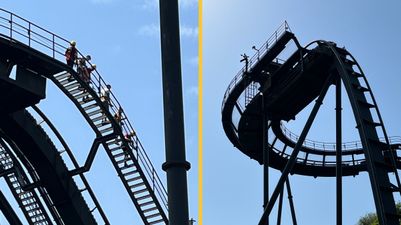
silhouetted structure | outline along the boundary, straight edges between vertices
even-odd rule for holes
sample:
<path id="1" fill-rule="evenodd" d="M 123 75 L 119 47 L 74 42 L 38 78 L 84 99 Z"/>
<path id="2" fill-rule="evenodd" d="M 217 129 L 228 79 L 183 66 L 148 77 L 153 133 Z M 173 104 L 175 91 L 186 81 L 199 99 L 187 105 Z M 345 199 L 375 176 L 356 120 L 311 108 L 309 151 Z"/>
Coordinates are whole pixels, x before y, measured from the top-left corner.
<path id="1" fill-rule="evenodd" d="M 342 176 L 358 175 L 362 171 L 368 171 L 380 225 L 399 225 L 399 218 L 396 214 L 393 192 L 400 192 L 400 184 L 397 170 L 401 165 L 396 152 L 400 148 L 400 144 L 394 144 L 397 140 L 389 140 L 372 91 L 361 68 L 353 56 L 344 48 L 340 48 L 333 42 L 319 40 L 302 47 L 285 22 L 268 40 L 249 61 L 248 65 L 237 74 L 226 91 L 222 105 L 222 122 L 226 135 L 236 148 L 251 158 L 264 165 L 265 185 L 264 212 L 258 225 L 268 224 L 268 218 L 274 205 L 279 197 L 279 208 L 278 225 L 281 221 L 282 197 L 285 182 L 289 193 L 291 212 L 293 223 L 297 224 L 288 177 L 289 173 L 318 177 L 336 177 L 337 197 L 337 224 L 342 224 Z M 307 140 L 306 136 L 323 101 L 327 91 L 332 84 L 336 87 L 336 143 L 326 143 Z M 361 142 L 342 143 L 341 104 L 341 85 L 343 83 L 353 111 Z M 314 100 L 316 101 L 302 132 L 299 136 L 290 132 L 281 122 L 295 119 L 296 115 Z M 268 194 L 268 166 L 283 172 L 270 198 Z M 297 49 L 284 60 L 277 58 L 291 41 Z M 389 181 L 389 176 L 394 176 L 395 185 Z M 378 132 L 385 138 L 380 140 Z"/>

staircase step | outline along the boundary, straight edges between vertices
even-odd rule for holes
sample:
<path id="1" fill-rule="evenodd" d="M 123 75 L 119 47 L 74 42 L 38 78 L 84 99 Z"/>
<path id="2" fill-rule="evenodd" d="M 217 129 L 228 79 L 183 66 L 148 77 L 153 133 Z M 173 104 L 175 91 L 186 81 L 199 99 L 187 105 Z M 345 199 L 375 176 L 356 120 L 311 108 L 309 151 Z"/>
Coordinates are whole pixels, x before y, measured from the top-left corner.
<path id="1" fill-rule="evenodd" d="M 351 74 L 354 76 L 359 77 L 357 78 L 363 77 L 363 75 L 357 72 L 353 71 Z"/>
<path id="2" fill-rule="evenodd" d="M 77 99 L 79 104 L 82 105 L 90 103 L 91 103 L 95 102 L 93 101 L 94 99 L 88 95 L 85 97 L 85 101 L 83 96 L 81 99 Z M 89 92 L 84 92 L 87 93 Z"/>
<path id="3" fill-rule="evenodd" d="M 74 96 L 74 98 L 78 100 L 86 96 L 90 96 L 89 92 L 85 92 Z"/>
<path id="4" fill-rule="evenodd" d="M 356 62 L 352 60 L 345 58 L 344 61 L 344 63 L 351 65 L 356 65 Z"/>
<path id="5" fill-rule="evenodd" d="M 368 88 L 360 86 L 361 85 L 353 84 L 353 87 L 357 90 L 364 92 L 368 92 L 370 90 Z"/>
<path id="6" fill-rule="evenodd" d="M 63 87 L 65 88 L 65 89 L 70 91 L 71 90 L 77 87 L 80 87 L 80 84 L 77 82 L 73 82 L 75 83 L 71 83 Z"/>
<path id="7" fill-rule="evenodd" d="M 126 180 L 127 183 L 141 179 L 142 179 L 141 176 L 136 176 L 138 177 L 134 177 Z"/>
<path id="8" fill-rule="evenodd" d="M 155 207 L 153 207 L 146 209 L 142 210 L 143 213 L 151 212 L 152 211 L 157 210 L 157 209 L 156 205 Z"/>
<path id="9" fill-rule="evenodd" d="M 161 213 L 157 213 L 153 214 L 146 216 L 147 219 L 153 218 L 161 215 L 159 214 Z"/>
<path id="10" fill-rule="evenodd" d="M 105 129 L 99 130 L 102 134 L 112 131 L 114 131 L 114 128 L 112 127 L 110 127 Z"/>
<path id="11" fill-rule="evenodd" d="M 145 188 L 137 191 L 135 191 L 133 193 L 134 195 L 146 192 L 147 192 L 149 191 Z"/>
<path id="12" fill-rule="evenodd" d="M 124 177 L 127 177 L 134 174 L 138 173 L 138 170 L 136 169 L 129 172 L 125 173 L 123 173 Z"/>
<path id="13" fill-rule="evenodd" d="M 126 163 L 130 161 L 132 159 L 130 158 L 125 159 L 127 158 L 122 158 L 124 159 L 116 160 L 116 162 L 117 164 Z"/>
<path id="14" fill-rule="evenodd" d="M 74 78 L 74 80 L 65 79 L 61 81 L 58 82 L 63 86 L 64 86 L 71 83 L 76 82 L 77 82 Z"/>
<path id="15" fill-rule="evenodd" d="M 130 189 L 138 188 L 136 187 L 144 186 L 144 184 L 145 183 L 141 182 L 130 186 L 129 185 Z"/>
<path id="16" fill-rule="evenodd" d="M 35 205 L 36 208 L 37 206 L 37 202 L 35 201 L 33 202 L 31 202 L 24 205 L 24 207 L 29 207 L 33 205 Z"/>
<path id="17" fill-rule="evenodd" d="M 35 212 L 40 213 L 41 212 L 39 208 L 33 208 L 28 210 L 25 212 L 32 213 L 30 212 Z"/>
<path id="18" fill-rule="evenodd" d="M 368 108 L 375 108 L 375 105 L 367 102 L 365 101 L 361 101 L 359 100 L 358 102 L 359 104 Z"/>
<path id="19" fill-rule="evenodd" d="M 116 146 L 108 149 L 112 152 L 119 150 L 122 150 L 122 146 L 118 145 Z M 122 153 L 117 153 L 120 154 Z"/>
<path id="20" fill-rule="evenodd" d="M 99 108 L 90 112 L 87 112 L 87 114 L 90 118 L 91 117 L 97 114 L 102 113 L 102 110 Z M 94 106 L 93 108 L 95 108 Z"/>
<path id="21" fill-rule="evenodd" d="M 79 93 L 82 93 L 84 91 L 80 89 L 75 89 L 71 91 L 68 91 L 70 94 L 74 96 L 75 95 Z"/>
<path id="22" fill-rule="evenodd" d="M 151 225 L 163 222 L 165 221 L 162 219 L 158 220 L 157 220 L 150 222 L 149 221 L 149 225 Z"/>
<path id="23" fill-rule="evenodd" d="M 153 204 L 156 204 L 152 201 L 148 201 L 146 202 L 140 203 L 139 206 L 141 207 Z"/>
<path id="24" fill-rule="evenodd" d="M 112 156 L 115 158 L 115 159 L 119 157 L 124 156 L 124 158 L 128 157 L 127 158 L 129 157 L 130 160 L 130 158 L 128 154 L 123 151 L 124 152 L 119 153 L 115 155 Z"/>
<path id="25" fill-rule="evenodd" d="M 363 121 L 367 124 L 374 125 L 372 126 L 378 127 L 376 126 L 381 126 L 382 124 L 378 122 L 374 122 L 369 120 L 364 119 Z"/>
<path id="26" fill-rule="evenodd" d="M 87 111 L 96 107 L 98 107 L 98 105 L 99 104 L 96 103 L 83 107 L 84 111 Z"/>
<path id="27" fill-rule="evenodd" d="M 62 80 L 60 79 L 66 78 L 70 76 L 70 73 L 64 73 L 54 76 L 57 80 Z"/>
<path id="28" fill-rule="evenodd" d="M 110 140 L 106 142 L 109 146 L 113 144 L 118 144 L 118 146 L 121 141 L 121 138 L 116 138 L 111 140 Z"/>
<path id="29" fill-rule="evenodd" d="M 143 200 L 148 198 L 152 198 L 151 197 L 149 193 L 148 195 L 145 195 L 137 198 L 136 197 L 137 201 Z"/>

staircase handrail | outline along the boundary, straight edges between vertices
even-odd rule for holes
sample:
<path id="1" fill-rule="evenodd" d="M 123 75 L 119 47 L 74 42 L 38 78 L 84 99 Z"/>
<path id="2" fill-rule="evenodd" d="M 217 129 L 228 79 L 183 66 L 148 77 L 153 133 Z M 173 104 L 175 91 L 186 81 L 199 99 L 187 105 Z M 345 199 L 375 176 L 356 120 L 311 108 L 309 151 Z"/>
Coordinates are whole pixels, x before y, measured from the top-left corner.
<path id="1" fill-rule="evenodd" d="M 284 21 L 276 30 L 267 40 L 262 46 L 257 49 L 255 49 L 256 53 L 252 56 L 248 62 L 248 68 L 251 70 L 256 63 L 259 62 L 260 58 L 264 56 L 271 47 L 272 45 L 276 43 L 279 38 L 287 31 L 291 32 L 291 30 L 287 22 L 288 21 Z M 223 109 L 227 99 L 233 88 L 243 79 L 245 72 L 247 72 L 247 65 L 244 65 L 232 80 L 228 86 L 224 95 L 223 101 L 222 104 L 222 109 Z M 276 58 L 276 62 L 282 62 L 283 60 Z"/>

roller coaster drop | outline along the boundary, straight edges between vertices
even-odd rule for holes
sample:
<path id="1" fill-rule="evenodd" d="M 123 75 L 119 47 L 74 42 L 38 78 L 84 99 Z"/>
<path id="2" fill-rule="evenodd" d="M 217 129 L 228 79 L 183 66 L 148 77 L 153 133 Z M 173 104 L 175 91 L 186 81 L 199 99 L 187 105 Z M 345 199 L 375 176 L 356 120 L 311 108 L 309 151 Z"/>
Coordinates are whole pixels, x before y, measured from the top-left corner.
<path id="1" fill-rule="evenodd" d="M 226 135 L 236 148 L 251 158 L 264 165 L 264 212 L 258 225 L 265 225 L 269 223 L 269 216 L 279 197 L 277 224 L 281 223 L 281 218 L 284 184 L 287 188 L 293 224 L 297 224 L 288 175 L 298 174 L 316 177 L 336 177 L 337 224 L 342 224 L 342 176 L 358 175 L 362 171 L 368 172 L 379 222 L 382 225 L 399 225 L 400 214 L 397 216 L 393 193 L 401 193 L 398 171 L 401 167 L 401 159 L 397 154 L 401 147 L 399 138 L 389 138 L 372 91 L 360 66 L 352 55 L 344 48 L 340 48 L 333 42 L 319 40 L 302 47 L 285 22 L 268 40 L 251 59 L 245 59 L 246 64 L 235 77 L 226 91 L 222 105 L 222 122 Z M 336 106 L 336 143 L 317 142 L 305 139 L 309 130 L 331 84 L 335 86 Z M 342 142 L 341 106 L 341 87 L 342 83 L 350 101 L 361 142 Z M 315 99 L 317 99 L 300 135 L 295 135 L 286 128 L 281 121 L 295 120 L 295 116 Z M 268 167 L 275 168 L 283 173 L 270 197 L 268 191 Z M 295 43 L 296 49 L 285 61 L 277 58 L 290 42 Z"/>
<path id="2" fill-rule="evenodd" d="M 0 174 L 5 180 L 28 223 L 32 225 L 75 225 L 110 224 L 102 208 L 84 175 L 90 168 L 100 144 L 104 148 L 145 225 L 162 224 L 169 224 L 167 216 L 167 193 L 158 175 L 126 115 L 122 111 L 121 118 L 125 123 L 120 123 L 114 116 L 121 106 L 113 94 L 110 94 L 109 108 L 102 102 L 99 96 L 100 91 L 106 87 L 106 83 L 97 71 L 92 71 L 90 83 L 83 81 L 76 71 L 65 64 L 64 53 L 70 42 L 6 10 L 0 9 L 0 87 L 2 92 L 0 99 L 2 106 L 0 110 Z M 50 80 L 71 100 L 90 126 L 96 135 L 84 166 L 78 164 L 70 148 L 50 120 L 34 105 L 45 98 L 46 80 Z M 16 214 L 0 191 L 0 209 L 10 224 L 23 224 Z M 45 124 L 62 145 L 63 149 L 57 149 L 44 130 Z M 61 152 L 66 152 L 74 167 L 73 169 L 67 167 L 60 156 Z M 12 70 L 16 71 L 15 79 L 9 78 Z M 87 201 L 95 206 L 90 210 Z M 124 134 L 133 134 L 129 140 Z M 83 197 L 83 192 L 87 192 L 88 199 Z M 77 179 L 82 186 L 78 188 Z M 25 109 L 31 107 L 30 113 Z M 79 58 L 84 58 L 80 52 Z M 94 213 L 100 215 L 95 218 Z"/>

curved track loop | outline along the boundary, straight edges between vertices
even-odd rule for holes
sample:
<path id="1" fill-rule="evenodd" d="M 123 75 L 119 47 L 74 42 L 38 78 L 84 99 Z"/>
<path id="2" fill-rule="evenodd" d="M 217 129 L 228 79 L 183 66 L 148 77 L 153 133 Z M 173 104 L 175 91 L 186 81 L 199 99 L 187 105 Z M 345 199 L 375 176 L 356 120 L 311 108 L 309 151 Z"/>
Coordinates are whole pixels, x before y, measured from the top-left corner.
<path id="1" fill-rule="evenodd" d="M 259 72 L 257 66 L 261 63 L 267 64 L 259 60 L 250 68 L 248 72 L 242 69 L 230 84 L 224 96 L 222 107 L 222 117 L 223 127 L 228 137 L 233 144 L 244 153 L 262 164 L 262 154 L 253 149 L 258 147 L 242 141 L 239 132 L 244 136 L 245 132 L 248 132 L 248 136 L 253 136 L 258 139 L 257 133 L 261 133 L 260 130 L 244 130 L 244 124 L 260 123 L 260 116 L 258 120 L 258 111 L 260 108 L 261 95 L 260 86 L 267 80 L 262 80 L 253 74 L 253 71 Z M 335 176 L 335 144 L 306 140 L 303 144 L 301 151 L 303 154 L 298 156 L 296 168 L 293 172 L 306 175 L 319 176 Z M 272 152 L 271 156 L 274 162 L 271 166 L 280 170 L 284 165 L 298 140 L 298 136 L 290 131 L 278 120 L 273 120 L 269 124 L 269 144 Z M 360 91 L 369 95 L 365 98 L 373 101 L 366 105 L 373 107 L 378 123 L 370 121 L 382 129 L 382 133 L 383 150 L 387 149 L 400 150 L 401 139 L 396 137 L 389 138 L 385 131 L 382 119 L 372 92 L 365 76 L 361 68 L 349 52 L 344 49 L 339 48 L 335 48 L 336 51 L 340 51 L 346 63 L 350 63 L 357 66 L 358 72 L 351 67 L 349 73 L 361 79 L 362 84 L 357 86 L 355 90 Z M 344 160 L 345 171 L 344 175 L 355 175 L 362 171 L 367 171 L 364 156 L 362 142 L 347 142 L 342 144 Z M 312 49 L 306 48 L 313 44 L 318 44 L 322 45 L 324 41 L 317 41 L 310 44 L 304 48 L 300 48 L 302 57 L 298 57 L 294 62 L 294 70 L 303 66 L 303 62 L 310 58 Z M 400 161 L 394 153 L 388 155 L 392 165 L 401 166 Z M 271 74 L 278 73 L 279 70 L 272 65 L 266 69 L 271 69 Z M 278 65 L 279 69 L 287 61 L 279 61 L 283 63 Z M 270 45 L 274 50 L 277 41 Z M 279 41 L 285 33 L 278 36 Z M 347 56 L 351 59 L 345 60 Z M 294 53 L 293 57 L 299 53 Z M 263 54 L 269 54 L 269 52 Z"/>
<path id="2" fill-rule="evenodd" d="M 46 59 L 57 74 L 42 74 L 55 83 L 60 89 L 74 104 L 84 117 L 95 133 L 97 137 L 101 141 L 115 168 L 139 213 L 145 225 L 160 224 L 169 224 L 166 214 L 167 208 L 167 193 L 149 158 L 125 113 L 122 110 L 121 117 L 122 121 L 117 121 L 114 117 L 118 110 L 122 107 L 112 92 L 107 105 L 100 100 L 100 91 L 106 87 L 106 83 L 96 70 L 91 73 L 91 78 L 89 83 L 84 82 L 81 76 L 64 63 L 64 51 L 69 45 L 69 41 L 34 24 L 6 10 L 0 9 L 0 32 L 5 40 L 9 41 L 8 47 L 21 49 L 28 55 L 39 56 Z M 124 138 L 124 134 L 134 134 L 129 141 Z M 84 55 L 79 52 L 79 57 L 84 59 Z M 86 65 L 92 65 L 87 60 Z M 101 123 L 106 119 L 107 123 Z"/>
<path id="3" fill-rule="evenodd" d="M 2 139 L 0 142 L 0 162 L 1 170 L 4 175 L 5 180 L 24 215 L 30 225 L 49 225 L 53 224 L 44 206 L 37 193 L 34 189 L 31 188 L 23 190 L 25 185 L 29 184 L 29 176 L 24 170 L 22 166 L 12 153 L 11 150 Z"/>
<path id="4" fill-rule="evenodd" d="M 325 80 L 331 77 L 342 80 L 353 110 L 361 142 L 352 142 L 356 144 L 342 143 L 340 148 L 348 159 L 341 162 L 343 175 L 355 175 L 362 171 L 368 171 L 380 224 L 399 224 L 398 218 L 396 214 L 393 192 L 401 192 L 401 187 L 397 168 L 401 168 L 400 158 L 396 155 L 400 147 L 400 143 L 391 143 L 390 140 L 400 140 L 389 138 L 385 130 L 384 124 L 372 91 L 361 68 L 353 56 L 344 48 L 337 47 L 335 43 L 324 41 L 315 41 L 303 48 L 299 46 L 297 50 L 285 61 L 276 67 L 271 60 L 278 55 L 280 50 L 274 53 L 275 49 L 284 49 L 289 40 L 284 34 L 273 44 L 271 56 L 268 60 L 261 59 L 248 70 L 240 72 L 242 80 L 248 80 L 248 82 L 236 82 L 238 75 L 233 80 L 234 85 L 230 84 L 224 97 L 222 108 L 222 120 L 224 129 L 231 142 L 245 154 L 263 164 L 263 140 L 265 131 L 262 125 L 264 114 L 268 115 L 269 123 L 267 129 L 271 128 L 269 135 L 269 165 L 283 172 L 280 181 L 292 173 L 314 176 L 336 176 L 336 161 L 327 161 L 326 157 L 336 157 L 336 146 L 328 143 L 304 141 L 307 130 L 300 139 L 303 143 L 298 142 L 298 136 L 290 132 L 280 122 L 294 119 L 297 114 L 318 96 L 318 105 L 324 97 L 318 93 L 325 92 L 327 86 Z M 267 206 L 259 224 L 264 224 L 277 198 L 282 182 L 279 182 Z M 316 105 L 305 127 L 311 125 L 309 120 L 316 115 Z M 397 185 L 391 184 L 389 177 L 392 173 L 394 175 Z M 304 152 L 304 157 L 298 155 L 299 151 Z M 318 45 L 314 48 L 307 49 L 314 44 Z M 269 56 L 269 50 L 263 56 Z M 385 138 L 379 139 L 379 133 Z M 313 156 L 313 160 L 308 159 Z M 333 82 L 328 85 L 336 84 Z"/>

